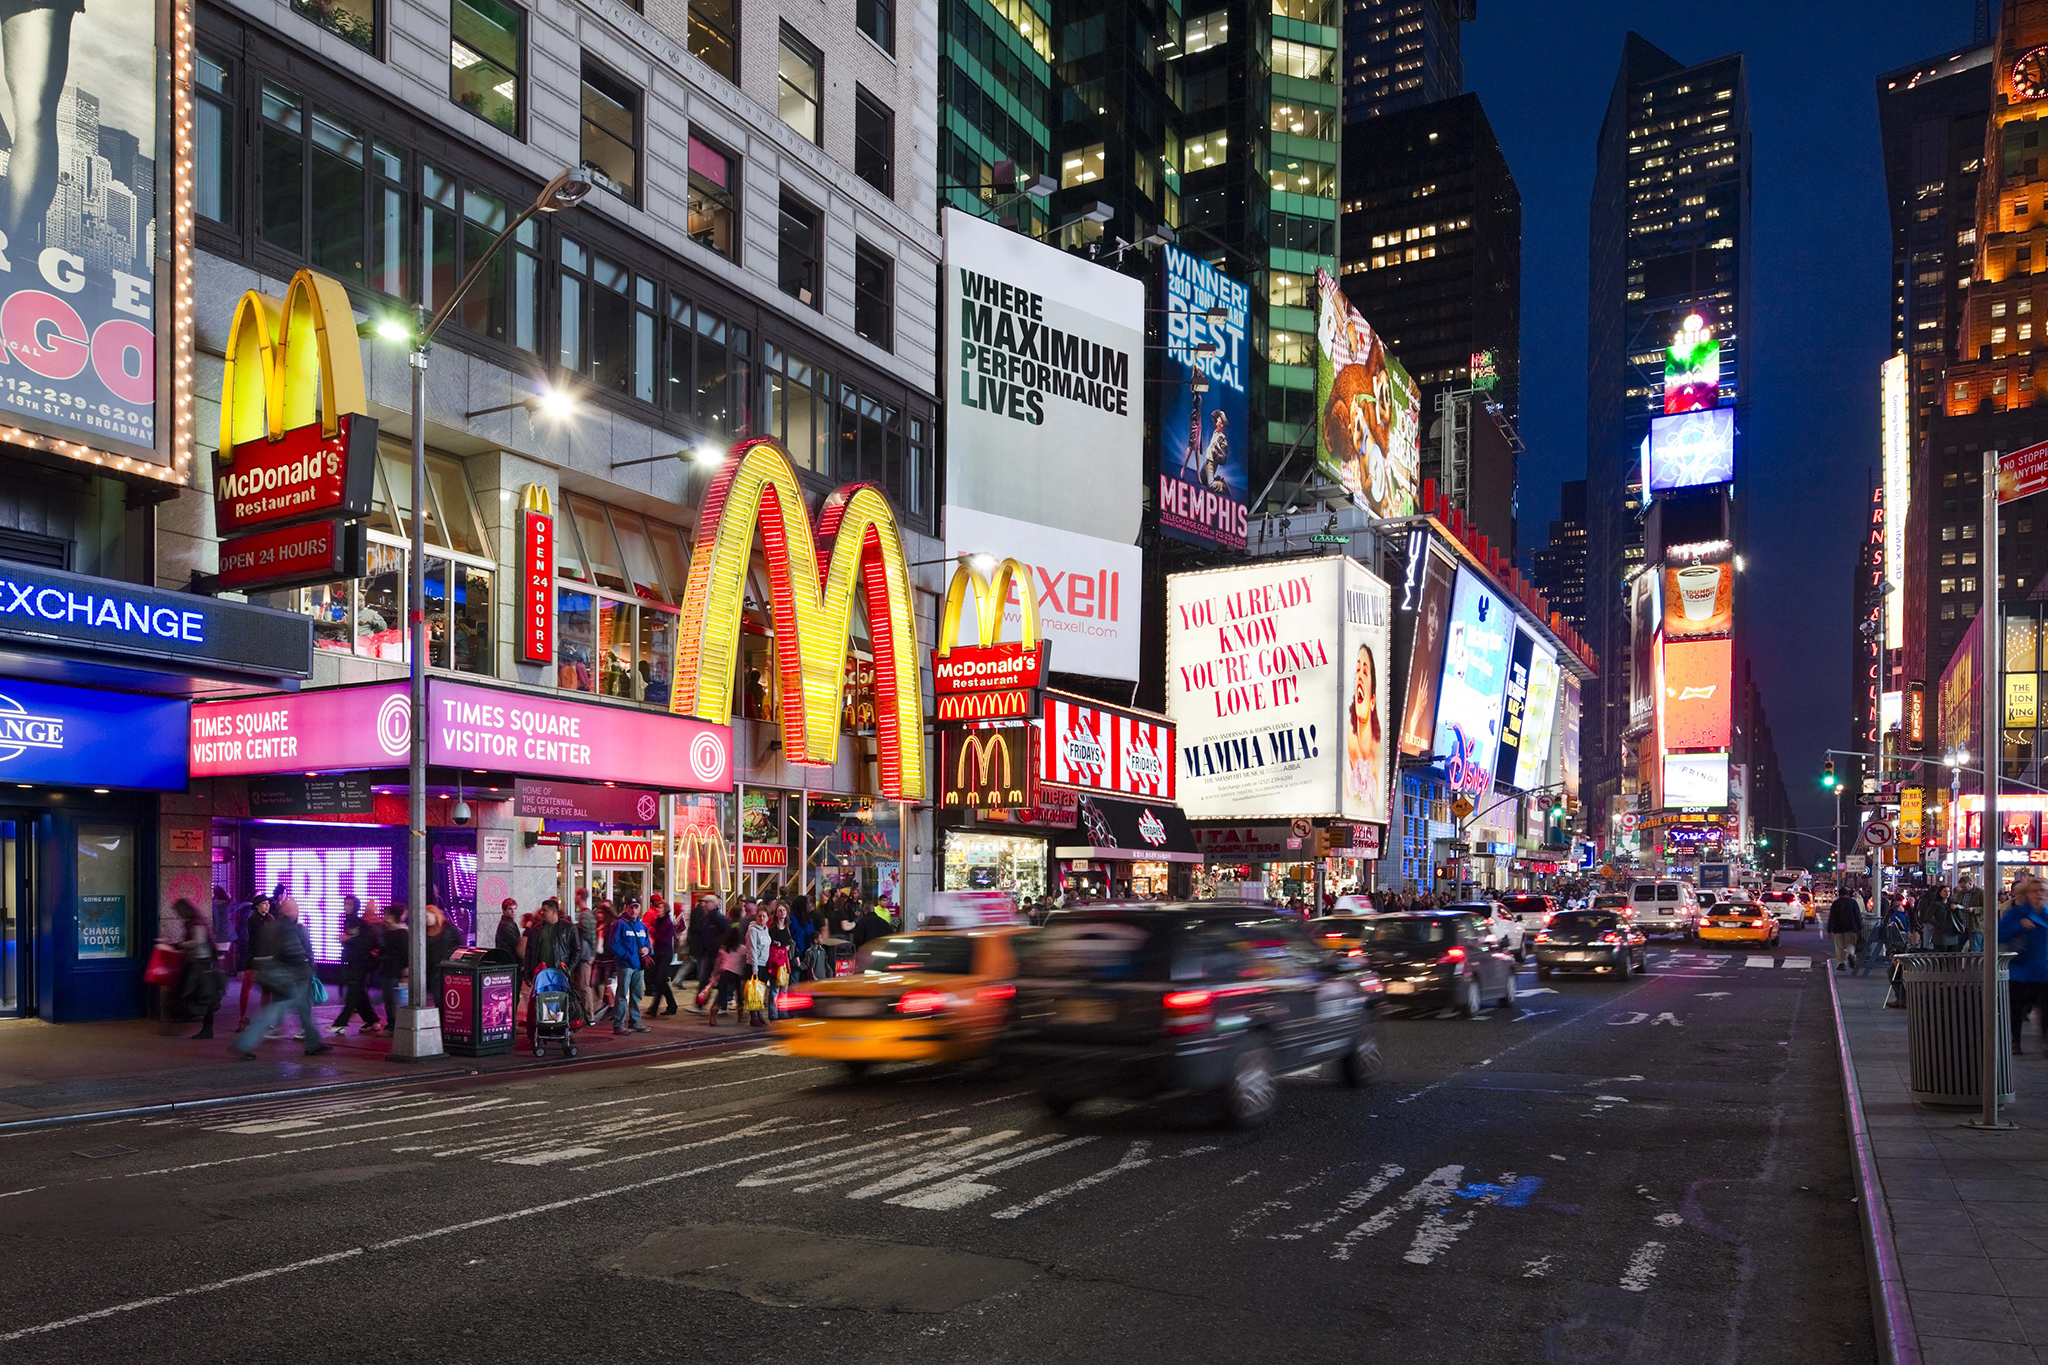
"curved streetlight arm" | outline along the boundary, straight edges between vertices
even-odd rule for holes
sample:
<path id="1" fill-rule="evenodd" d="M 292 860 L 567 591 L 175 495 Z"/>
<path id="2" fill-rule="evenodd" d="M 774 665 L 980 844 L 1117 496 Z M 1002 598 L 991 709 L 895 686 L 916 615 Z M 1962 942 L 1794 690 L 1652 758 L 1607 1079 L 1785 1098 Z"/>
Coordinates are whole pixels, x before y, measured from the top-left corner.
<path id="1" fill-rule="evenodd" d="M 590 182 L 587 172 L 578 167 L 561 171 L 545 185 L 534 201 L 513 218 L 471 265 L 454 290 L 421 327 L 415 339 L 415 347 L 424 349 L 508 240 L 529 220 L 537 214 L 572 206 L 588 193 Z"/>

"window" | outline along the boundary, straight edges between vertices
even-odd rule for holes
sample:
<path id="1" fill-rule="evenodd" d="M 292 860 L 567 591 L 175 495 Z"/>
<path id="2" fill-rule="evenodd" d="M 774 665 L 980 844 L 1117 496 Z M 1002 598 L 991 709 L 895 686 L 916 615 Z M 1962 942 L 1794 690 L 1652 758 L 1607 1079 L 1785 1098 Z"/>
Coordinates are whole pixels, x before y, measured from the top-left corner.
<path id="1" fill-rule="evenodd" d="M 763 354 L 767 380 L 767 403 L 765 413 L 765 434 L 780 439 L 797 466 L 830 476 L 831 382 L 829 375 L 803 357 L 785 351 L 771 343 L 764 343 Z"/>
<path id="2" fill-rule="evenodd" d="M 1099 143 L 1089 147 L 1066 152 L 1062 157 L 1061 188 L 1069 188 L 1084 185 L 1102 178 L 1105 166 L 1105 151 L 1104 144 Z"/>
<path id="3" fill-rule="evenodd" d="M 368 520 L 367 576 L 274 595 L 272 604 L 312 616 L 315 649 L 401 663 L 407 659 L 406 611 L 411 503 L 409 451 L 394 441 L 380 444 L 373 513 Z M 486 676 L 496 675 L 492 630 L 496 568 L 476 503 L 460 460 L 431 451 L 427 456 L 425 603 L 430 667 Z"/>
<path id="4" fill-rule="evenodd" d="M 263 241 L 337 277 L 403 299 L 409 295 L 409 157 L 381 139 L 367 140 L 359 126 L 311 103 L 290 87 L 266 81 L 261 92 L 258 228 Z M 223 191 L 231 181 L 231 171 L 221 178 Z"/>
<path id="5" fill-rule="evenodd" d="M 586 376 L 597 388 L 648 403 L 655 403 L 656 333 L 656 284 L 628 268 L 565 237 L 561 242 L 561 273 L 560 364 L 564 369 Z"/>
<path id="6" fill-rule="evenodd" d="M 856 20 L 858 29 L 887 52 L 894 55 L 894 0 L 856 0 Z"/>
<path id="7" fill-rule="evenodd" d="M 595 184 L 630 202 L 637 202 L 641 93 L 586 57 L 582 68 L 580 158 Z"/>
<path id="8" fill-rule="evenodd" d="M 1228 149 L 1227 133 L 1219 131 L 1209 134 L 1191 135 L 1186 139 L 1181 169 L 1184 173 L 1195 171 L 1226 162 Z"/>
<path id="9" fill-rule="evenodd" d="M 510 218 L 506 198 L 481 191 L 429 164 L 421 167 L 422 230 L 426 243 L 428 269 L 420 300 L 431 310 L 459 284 L 472 262 L 482 257 Z M 450 319 L 464 329 L 533 354 L 539 354 L 539 295 L 540 289 L 539 224 L 530 218 L 492 259 Z"/>
<path id="10" fill-rule="evenodd" d="M 778 288 L 807 306 L 822 310 L 822 282 L 820 276 L 820 219 L 817 211 L 793 196 L 785 189 L 780 195 L 778 241 Z"/>
<path id="11" fill-rule="evenodd" d="M 194 208 L 199 217 L 227 226 L 234 226 L 236 148 L 235 131 L 239 127 L 232 62 L 199 49 L 195 54 L 194 75 L 195 164 Z"/>
<path id="12" fill-rule="evenodd" d="M 680 532 L 672 526 L 644 519 L 636 513 L 564 493 L 562 515 L 558 516 L 557 686 L 570 690 L 666 706 L 673 669 L 678 614 L 687 561 Z"/>
<path id="13" fill-rule="evenodd" d="M 1218 68 L 1209 72 L 1188 75 L 1184 82 L 1183 112 L 1190 116 L 1224 105 L 1228 97 L 1229 68 Z M 1280 111 L 1277 106 L 1274 115 L 1276 129 L 1283 128 Z"/>
<path id="14" fill-rule="evenodd" d="M 1226 43 L 1228 36 L 1228 10 L 1218 10 L 1207 14 L 1188 18 L 1184 26 L 1183 55 L 1192 55 Z"/>
<path id="15" fill-rule="evenodd" d="M 688 45 L 692 55 L 729 80 L 737 80 L 737 0 L 689 0 Z"/>
<path id="16" fill-rule="evenodd" d="M 856 240 L 854 286 L 855 297 L 854 322 L 856 332 L 864 339 L 886 351 L 893 349 L 893 260 L 863 241 Z"/>
<path id="17" fill-rule="evenodd" d="M 517 137 L 520 131 L 524 45 L 524 11 L 494 0 L 453 0 L 451 20 L 450 98 L 484 120 Z"/>
<path id="18" fill-rule="evenodd" d="M 893 197 L 893 112 L 864 88 L 856 85 L 855 98 L 855 173 L 884 194 Z"/>
<path id="19" fill-rule="evenodd" d="M 1307 365 L 1313 363 L 1315 338 L 1310 334 L 1276 330 L 1270 334 L 1268 358 L 1272 363 L 1290 365 Z"/>
<path id="20" fill-rule="evenodd" d="M 378 44 L 379 18 L 377 0 L 291 0 L 291 7 L 294 12 L 335 34 L 367 53 L 376 54 Z"/>
<path id="21" fill-rule="evenodd" d="M 785 23 L 781 26 L 778 56 L 778 113 L 782 120 L 808 141 L 819 144 L 822 139 L 820 110 L 821 74 L 821 53 Z"/>
<path id="22" fill-rule="evenodd" d="M 687 209 L 687 232 L 693 241 L 730 260 L 737 260 L 737 206 L 733 188 L 736 177 L 735 159 L 693 135 L 689 143 L 689 187 Z"/>
<path id="23" fill-rule="evenodd" d="M 755 430 L 750 392 L 751 350 L 749 331 L 672 293 L 667 302 L 666 335 L 668 410 L 691 421 L 715 441 L 720 443 Z"/>
<path id="24" fill-rule="evenodd" d="M 1328 75 L 1335 59 L 1333 51 L 1324 47 L 1275 39 L 1272 45 L 1272 69 L 1277 74 L 1308 80 L 1322 80 Z"/>

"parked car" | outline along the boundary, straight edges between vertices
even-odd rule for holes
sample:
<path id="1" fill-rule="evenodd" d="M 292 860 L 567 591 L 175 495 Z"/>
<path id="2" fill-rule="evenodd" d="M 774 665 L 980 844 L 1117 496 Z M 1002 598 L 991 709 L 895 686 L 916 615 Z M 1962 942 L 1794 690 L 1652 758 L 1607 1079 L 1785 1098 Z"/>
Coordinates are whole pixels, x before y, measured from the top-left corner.
<path id="1" fill-rule="evenodd" d="M 1268 1119 L 1278 1100 L 1278 1076 L 1317 1063 L 1333 1063 L 1346 1085 L 1364 1086 L 1381 1071 L 1382 1062 L 1364 959 L 1332 959 L 1297 921 L 1260 915 L 1250 906 L 1195 902 L 1091 907 L 1062 912 L 1039 931 L 1012 940 L 1019 964 L 1012 1028 L 1003 1041 L 1003 1054 L 1056 1115 L 1084 1098 L 1187 1092 L 1214 1096 L 1231 1125 L 1250 1128 Z"/>
<path id="2" fill-rule="evenodd" d="M 1538 979 L 1549 979 L 1554 971 L 1588 971 L 1624 975 L 1645 970 L 1647 935 L 1628 921 L 1622 910 L 1611 908 L 1562 911 L 1534 941 Z"/>
<path id="3" fill-rule="evenodd" d="M 1488 1001 L 1498 1000 L 1504 1008 L 1515 1000 L 1515 963 L 1511 956 L 1501 951 L 1480 915 L 1448 908 L 1381 916 L 1373 920 L 1365 937 L 1366 959 L 1379 976 L 1387 1004 L 1452 1005 L 1467 1017 L 1477 1016 Z"/>

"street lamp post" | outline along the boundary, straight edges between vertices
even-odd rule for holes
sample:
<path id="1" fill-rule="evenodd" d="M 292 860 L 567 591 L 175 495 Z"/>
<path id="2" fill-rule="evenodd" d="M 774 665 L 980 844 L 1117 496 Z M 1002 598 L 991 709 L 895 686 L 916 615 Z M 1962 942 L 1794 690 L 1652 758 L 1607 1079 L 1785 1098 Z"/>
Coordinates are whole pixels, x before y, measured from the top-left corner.
<path id="1" fill-rule="evenodd" d="M 408 635 L 410 709 L 408 893 L 409 949 L 407 1006 L 401 1013 L 390 1056 L 398 1060 L 419 1060 L 443 1055 L 438 1002 L 427 1000 L 427 953 L 425 911 L 427 900 L 426 773 L 428 721 L 426 696 L 427 634 L 425 611 L 425 472 L 426 376 L 431 340 L 505 243 L 534 215 L 573 207 L 593 186 L 588 173 L 579 167 L 561 172 L 546 184 L 534 202 L 510 221 L 430 317 L 424 304 L 415 304 L 409 356 L 411 371 L 411 516 Z"/>
<path id="2" fill-rule="evenodd" d="M 1951 800 L 1949 804 L 1947 824 L 1944 834 L 1949 845 L 1948 870 L 1949 888 L 1952 894 L 1956 891 L 1962 846 L 1960 831 L 1961 816 L 1960 805 L 1960 774 L 1968 760 L 1967 749 L 1959 747 L 1945 754 L 1945 761 L 1950 770 Z"/>

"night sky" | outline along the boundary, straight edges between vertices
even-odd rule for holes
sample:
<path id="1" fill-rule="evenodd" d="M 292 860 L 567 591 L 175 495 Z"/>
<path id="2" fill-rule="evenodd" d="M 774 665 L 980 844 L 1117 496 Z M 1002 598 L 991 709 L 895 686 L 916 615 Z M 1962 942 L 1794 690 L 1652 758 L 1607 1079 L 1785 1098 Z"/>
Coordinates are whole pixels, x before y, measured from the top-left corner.
<path id="1" fill-rule="evenodd" d="M 1849 740 L 1850 582 L 1869 484 L 1879 462 L 1878 368 L 1890 350 L 1889 231 L 1874 95 L 1876 75 L 1970 41 L 1971 0 L 1868 0 L 1853 6 L 1734 0 L 1697 8 L 1576 0 L 1563 7 L 1483 0 L 1464 37 L 1466 89 L 1481 97 L 1521 192 L 1524 207 L 1521 390 L 1522 418 L 1521 543 L 1540 546 L 1557 511 L 1559 483 L 1585 475 L 1587 215 L 1596 139 L 1629 28 L 1687 65 L 1735 50 L 1746 53 L 1753 146 L 1750 356 L 1744 432 L 1749 474 L 1749 646 L 1788 787 L 1803 827 L 1830 834 L 1834 811 L 1817 786 L 1822 750 Z"/>

